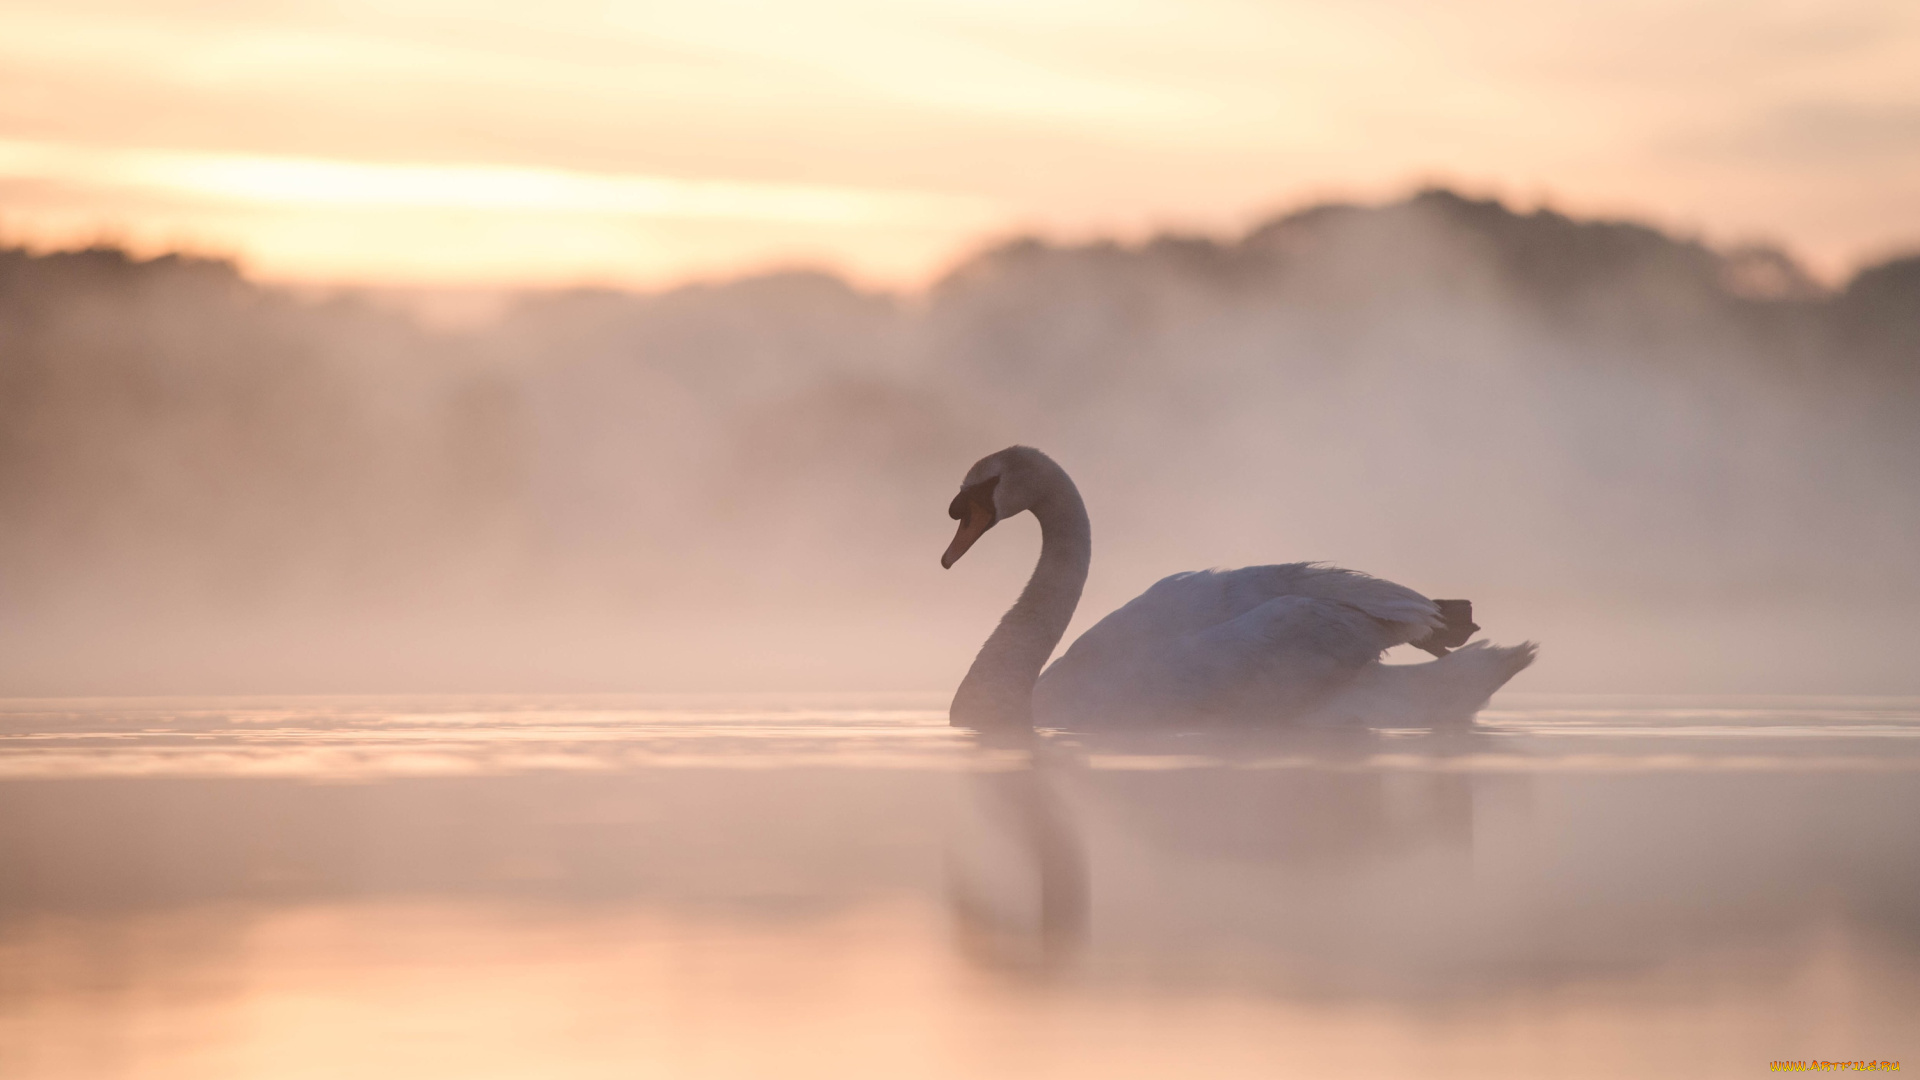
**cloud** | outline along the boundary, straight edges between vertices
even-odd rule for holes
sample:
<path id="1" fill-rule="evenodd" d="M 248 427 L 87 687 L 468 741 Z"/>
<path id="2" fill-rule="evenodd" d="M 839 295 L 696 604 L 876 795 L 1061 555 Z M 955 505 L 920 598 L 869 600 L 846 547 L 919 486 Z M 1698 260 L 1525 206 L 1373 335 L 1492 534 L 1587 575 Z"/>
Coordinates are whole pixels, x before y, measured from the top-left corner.
<path id="1" fill-rule="evenodd" d="M 604 175 L 557 169 L 488 165 L 402 165 L 309 158 L 67 146 L 46 143 L 0 142 L 0 180 L 34 180 L 94 188 L 134 188 L 209 199 L 285 205 L 487 210 L 836 223 L 906 222 L 925 218 L 991 220 L 995 209 L 983 200 L 924 193 L 635 175 Z"/>

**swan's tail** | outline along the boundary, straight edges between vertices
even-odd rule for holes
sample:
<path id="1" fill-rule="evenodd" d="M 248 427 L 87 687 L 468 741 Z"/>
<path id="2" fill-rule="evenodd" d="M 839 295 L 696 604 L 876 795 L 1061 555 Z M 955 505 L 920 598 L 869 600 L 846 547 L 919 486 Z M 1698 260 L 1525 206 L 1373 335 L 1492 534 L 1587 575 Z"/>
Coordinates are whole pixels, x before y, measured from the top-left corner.
<path id="1" fill-rule="evenodd" d="M 1528 641 L 1512 646 L 1495 646 L 1485 641 L 1477 641 L 1464 646 L 1428 665 L 1414 665 L 1415 669 L 1431 667 L 1433 672 L 1422 688 L 1431 693 L 1430 722 L 1433 726 L 1468 723 L 1488 702 L 1493 694 L 1535 660 L 1538 644 Z"/>
<path id="2" fill-rule="evenodd" d="M 1432 661 L 1415 664 L 1370 664 L 1349 686 L 1315 711 L 1307 722 L 1380 727 L 1441 727 L 1466 725 L 1499 688 L 1534 661 L 1538 646 L 1531 641 L 1512 646 L 1494 646 L 1484 640 L 1473 642 Z"/>

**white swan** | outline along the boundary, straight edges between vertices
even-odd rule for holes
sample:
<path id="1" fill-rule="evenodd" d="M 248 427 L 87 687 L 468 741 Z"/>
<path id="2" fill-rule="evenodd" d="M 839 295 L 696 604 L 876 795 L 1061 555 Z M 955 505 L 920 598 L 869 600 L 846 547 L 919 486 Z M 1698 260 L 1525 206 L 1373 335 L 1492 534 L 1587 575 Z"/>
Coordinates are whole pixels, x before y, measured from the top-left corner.
<path id="1" fill-rule="evenodd" d="M 941 563 L 949 569 L 994 523 L 1028 510 L 1040 520 L 1043 539 L 1038 564 L 1025 588 L 985 643 L 955 695 L 949 714 L 953 725 L 985 730 L 1036 725 L 1077 730 L 1125 727 L 1174 727 L 1221 723 L 1331 723 L 1427 727 L 1465 722 L 1535 656 L 1533 643 L 1498 648 L 1481 641 L 1451 652 L 1476 630 L 1467 601 L 1432 601 L 1408 588 L 1355 572 L 1306 563 L 1180 573 L 1163 579 L 1087 631 L 1042 675 L 1078 604 L 1090 565 L 1091 529 L 1079 491 L 1063 469 L 1039 450 L 1017 445 L 983 458 L 970 469 L 948 512 L 961 524 Z M 1413 643 L 1437 655 L 1430 663 L 1386 665 L 1378 658 L 1387 648 Z"/>

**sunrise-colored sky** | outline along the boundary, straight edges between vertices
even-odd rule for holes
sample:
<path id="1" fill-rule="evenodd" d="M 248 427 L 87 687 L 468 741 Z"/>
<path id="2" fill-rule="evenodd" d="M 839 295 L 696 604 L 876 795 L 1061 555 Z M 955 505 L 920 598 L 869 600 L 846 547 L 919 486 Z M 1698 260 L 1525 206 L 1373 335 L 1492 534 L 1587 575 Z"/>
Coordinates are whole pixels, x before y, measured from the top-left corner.
<path id="1" fill-rule="evenodd" d="M 254 273 L 276 280 L 434 284 L 657 284 L 800 262 L 834 267 L 874 284 L 917 285 L 984 241 L 1020 230 L 1070 238 L 1170 227 L 1227 233 L 1316 196 L 1391 197 L 1429 180 L 1584 213 L 1628 214 L 1724 243 L 1777 241 L 1833 277 L 1870 258 L 1920 247 L 1920 4 L 1910 0 L 1454 0 L 696 0 L 334 0 L 0 0 L 0 242 L 46 247 L 110 238 L 149 252 L 178 246 L 236 256 Z"/>

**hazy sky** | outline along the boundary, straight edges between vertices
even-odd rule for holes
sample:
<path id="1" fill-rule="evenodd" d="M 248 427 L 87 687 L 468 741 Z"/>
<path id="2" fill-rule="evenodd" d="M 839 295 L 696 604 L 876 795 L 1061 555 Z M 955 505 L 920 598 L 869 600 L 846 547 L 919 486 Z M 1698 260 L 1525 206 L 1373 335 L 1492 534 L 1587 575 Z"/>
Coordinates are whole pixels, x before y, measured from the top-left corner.
<path id="1" fill-rule="evenodd" d="M 1619 0 L 1605 4 L 1504 0 L 1357 0 L 1316 4 L 1279 0 L 546 0 L 537 4 L 484 0 L 0 0 L 0 240 L 45 245 L 111 237 L 147 250 L 179 245 L 239 256 L 255 272 L 282 279 L 440 283 L 662 282 L 794 262 L 828 263 L 872 282 L 915 284 L 986 239 L 1029 228 L 1065 238 L 1167 227 L 1228 231 L 1315 196 L 1394 196 L 1425 180 L 1581 212 L 1626 213 L 1724 242 L 1781 242 L 1829 275 L 1920 242 L 1920 4 L 1910 0 Z"/>

